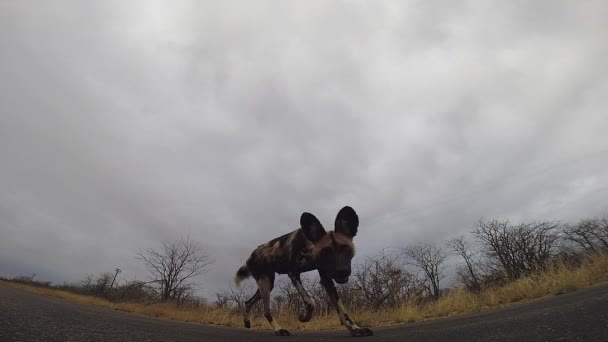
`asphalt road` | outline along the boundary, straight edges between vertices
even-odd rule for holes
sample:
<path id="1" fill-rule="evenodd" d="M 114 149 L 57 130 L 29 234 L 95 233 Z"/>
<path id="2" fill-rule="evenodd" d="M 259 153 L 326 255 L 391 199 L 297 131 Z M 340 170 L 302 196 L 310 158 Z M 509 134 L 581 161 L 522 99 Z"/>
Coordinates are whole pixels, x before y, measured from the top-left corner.
<path id="1" fill-rule="evenodd" d="M 0 286 L 0 341 L 173 341 L 227 341 L 231 342 L 264 341 L 284 339 L 291 341 L 398 341 L 519 341 L 608 341 L 608 284 L 557 296 L 477 314 L 410 324 L 395 327 L 375 328 L 373 337 L 355 338 L 348 336 L 346 330 L 327 332 L 295 332 L 289 337 L 277 337 L 270 331 L 253 331 L 158 319 L 65 301 L 60 299 L 34 294 L 22 290 Z"/>

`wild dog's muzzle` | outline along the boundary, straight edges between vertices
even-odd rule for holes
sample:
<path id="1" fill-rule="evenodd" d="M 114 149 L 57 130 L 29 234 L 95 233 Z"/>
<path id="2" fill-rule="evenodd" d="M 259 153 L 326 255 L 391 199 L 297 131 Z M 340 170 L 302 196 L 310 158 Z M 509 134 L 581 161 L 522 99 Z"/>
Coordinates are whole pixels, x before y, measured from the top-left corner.
<path id="1" fill-rule="evenodd" d="M 333 278 L 336 283 L 340 284 L 344 284 L 349 281 L 350 272 L 351 274 L 350 270 L 346 270 L 346 271 L 336 271 Z"/>
<path id="2" fill-rule="evenodd" d="M 334 281 L 339 284 L 344 284 L 348 282 L 349 278 L 348 276 L 344 277 L 336 277 L 335 276 Z"/>

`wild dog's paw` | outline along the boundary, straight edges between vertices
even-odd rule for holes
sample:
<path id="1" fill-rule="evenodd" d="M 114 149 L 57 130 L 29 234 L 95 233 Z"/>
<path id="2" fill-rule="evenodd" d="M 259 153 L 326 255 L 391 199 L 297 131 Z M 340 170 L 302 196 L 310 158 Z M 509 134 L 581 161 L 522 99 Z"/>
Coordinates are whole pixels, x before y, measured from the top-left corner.
<path id="1" fill-rule="evenodd" d="M 373 331 L 368 328 L 358 328 L 350 331 L 352 337 L 362 337 L 369 336 L 373 336 Z"/>
<path id="2" fill-rule="evenodd" d="M 300 313 L 298 316 L 299 321 L 302 322 L 309 322 L 311 319 L 313 314 L 314 308 L 314 306 L 310 305 L 308 305 L 307 304 L 305 313 Z"/>
<path id="3" fill-rule="evenodd" d="M 284 329 L 280 329 L 275 331 L 275 335 L 280 336 L 290 336 L 290 332 L 288 330 Z"/>
<path id="4" fill-rule="evenodd" d="M 299 321 L 302 322 L 309 322 L 311 320 L 312 316 L 312 312 L 307 312 L 305 313 L 300 313 L 298 316 Z"/>

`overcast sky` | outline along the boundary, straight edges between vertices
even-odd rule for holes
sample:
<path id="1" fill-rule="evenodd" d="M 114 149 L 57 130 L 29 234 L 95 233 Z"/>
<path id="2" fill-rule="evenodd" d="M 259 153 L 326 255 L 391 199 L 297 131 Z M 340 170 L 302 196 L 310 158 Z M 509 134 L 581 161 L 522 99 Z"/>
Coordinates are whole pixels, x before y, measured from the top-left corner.
<path id="1" fill-rule="evenodd" d="M 147 277 L 134 255 L 138 249 L 158 246 L 161 241 L 187 235 L 203 243 L 216 261 L 201 280 L 204 295 L 230 285 L 235 272 L 258 244 L 297 228 L 302 211 L 313 212 L 331 229 L 336 212 L 344 205 L 354 206 L 361 220 L 356 262 L 383 249 L 421 241 L 438 242 L 470 230 L 481 217 L 508 217 L 515 221 L 538 219 L 571 221 L 605 212 L 608 195 L 608 20 L 608 1 L 539 1 L 59 1 L 1 1 L 0 10 L 0 275 L 32 274 L 59 283 L 120 267 L 126 280 Z"/>

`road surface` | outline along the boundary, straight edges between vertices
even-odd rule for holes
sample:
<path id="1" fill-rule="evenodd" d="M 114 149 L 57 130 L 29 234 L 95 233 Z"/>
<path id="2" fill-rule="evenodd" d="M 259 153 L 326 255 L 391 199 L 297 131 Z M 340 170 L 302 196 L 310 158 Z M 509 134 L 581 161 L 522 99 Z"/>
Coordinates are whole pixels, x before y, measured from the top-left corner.
<path id="1" fill-rule="evenodd" d="M 116 341 L 155 341 L 222 341 L 235 342 L 280 340 L 299 341 L 406 341 L 468 341 L 608 341 L 608 285 L 597 286 L 554 297 L 550 297 L 487 312 L 451 318 L 408 324 L 396 327 L 375 328 L 373 337 L 351 338 L 345 330 L 326 332 L 295 332 L 289 337 L 277 337 L 270 331 L 255 331 L 172 321 L 148 317 L 70 302 L 0 285 L 0 341 Z"/>

